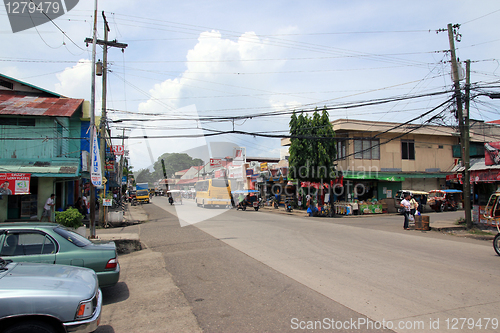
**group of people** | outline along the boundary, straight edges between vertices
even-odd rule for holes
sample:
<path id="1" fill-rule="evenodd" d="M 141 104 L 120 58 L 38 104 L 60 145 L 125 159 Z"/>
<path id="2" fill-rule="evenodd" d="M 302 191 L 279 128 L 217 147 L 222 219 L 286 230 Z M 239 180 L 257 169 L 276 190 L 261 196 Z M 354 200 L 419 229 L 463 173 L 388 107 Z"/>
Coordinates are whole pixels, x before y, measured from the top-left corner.
<path id="1" fill-rule="evenodd" d="M 405 193 L 404 198 L 401 202 L 400 205 L 405 210 L 403 211 L 404 217 L 404 230 L 408 230 L 410 220 L 414 221 L 416 212 L 417 212 L 419 205 L 419 204 L 415 199 L 410 193 Z"/>

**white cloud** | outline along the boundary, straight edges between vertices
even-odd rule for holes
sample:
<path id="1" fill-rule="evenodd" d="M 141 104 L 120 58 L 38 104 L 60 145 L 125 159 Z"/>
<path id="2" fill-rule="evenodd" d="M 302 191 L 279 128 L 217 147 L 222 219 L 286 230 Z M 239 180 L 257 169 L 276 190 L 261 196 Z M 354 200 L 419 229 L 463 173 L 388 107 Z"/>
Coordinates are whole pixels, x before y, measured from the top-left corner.
<path id="1" fill-rule="evenodd" d="M 272 62 L 256 62 L 251 60 L 276 57 L 276 50 L 268 45 L 268 41 L 261 39 L 253 32 L 244 33 L 235 40 L 224 38 L 220 32 L 212 31 L 201 33 L 195 46 L 187 52 L 186 70 L 176 78 L 167 80 L 155 85 L 149 92 L 151 99 L 139 105 L 139 113 L 159 113 L 171 117 L 179 117 L 208 116 L 227 116 L 257 112 L 263 108 L 271 109 L 277 102 L 271 102 L 273 72 L 283 65 L 284 61 Z M 189 149 L 196 140 L 187 139 L 148 140 L 155 159 L 164 152 L 179 152 Z M 247 155 L 252 156 L 261 155 L 263 146 L 257 140 L 232 136 L 207 138 L 207 142 L 227 140 L 235 142 L 241 146 L 247 146 Z M 221 124 L 207 123 L 200 125 L 195 122 L 167 122 L 164 127 L 191 128 L 202 126 L 220 130 L 232 130 L 232 124 L 226 122 Z M 250 125 L 242 121 L 235 123 L 236 129 L 251 131 L 263 131 L 276 127 L 275 123 L 255 121 Z M 145 167 L 144 163 L 151 164 L 146 148 L 137 155 L 137 160 L 132 156 L 132 162 L 137 169 Z M 178 132 L 170 130 L 156 130 L 148 129 L 148 134 L 161 132 L 170 135 L 177 133 L 185 135 L 203 132 L 199 130 L 185 129 Z M 184 108 L 183 101 L 185 96 L 194 98 L 203 97 L 195 100 L 197 104 Z M 161 122 L 155 121 L 147 124 L 157 126 Z M 243 106 L 245 110 L 235 112 Z M 257 151 L 252 152 L 252 144 Z"/>
<path id="2" fill-rule="evenodd" d="M 71 98 L 83 98 L 90 101 L 91 81 L 91 76 L 92 72 L 91 61 L 86 59 L 80 59 L 77 64 L 72 67 L 65 68 L 63 72 L 56 74 L 56 76 L 59 81 L 60 82 L 55 84 L 55 91 L 58 93 Z"/>

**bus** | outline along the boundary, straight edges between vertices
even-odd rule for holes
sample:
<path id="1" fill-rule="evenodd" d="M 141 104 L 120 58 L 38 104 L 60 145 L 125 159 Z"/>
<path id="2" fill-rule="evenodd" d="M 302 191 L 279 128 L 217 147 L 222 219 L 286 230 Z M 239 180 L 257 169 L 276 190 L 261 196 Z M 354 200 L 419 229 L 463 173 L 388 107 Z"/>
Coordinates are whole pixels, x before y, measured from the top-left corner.
<path id="1" fill-rule="evenodd" d="M 231 198 L 231 185 L 230 180 L 224 179 L 209 179 L 196 182 L 195 187 L 196 193 L 195 202 L 197 206 L 206 207 L 229 207 L 232 205 Z"/>

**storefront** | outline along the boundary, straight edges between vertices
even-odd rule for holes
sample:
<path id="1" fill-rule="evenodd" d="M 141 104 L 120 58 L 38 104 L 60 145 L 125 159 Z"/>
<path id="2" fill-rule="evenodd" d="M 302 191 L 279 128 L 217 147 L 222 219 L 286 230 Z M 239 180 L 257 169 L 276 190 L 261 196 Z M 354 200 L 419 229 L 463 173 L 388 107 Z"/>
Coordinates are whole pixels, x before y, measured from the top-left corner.
<path id="1" fill-rule="evenodd" d="M 0 179 L 3 179 L 3 185 L 7 179 L 9 183 L 8 187 L 11 192 L 4 190 L 0 202 L 0 222 L 11 221 L 40 220 L 46 200 L 51 194 L 55 194 L 55 210 L 63 210 L 69 206 L 73 205 L 82 191 L 80 178 L 78 177 L 79 169 L 79 160 L 75 159 L 75 161 L 65 161 L 64 164 L 56 162 L 48 162 L 36 164 L 24 163 L 20 160 L 17 165 L 3 165 L 1 170 L 9 170 L 10 172 L 0 173 Z M 54 222 L 54 213 L 51 219 Z"/>
<path id="2" fill-rule="evenodd" d="M 471 197 L 473 204 L 472 218 L 473 222 L 489 226 L 494 226 L 494 220 L 488 220 L 483 218 L 483 215 L 490 196 L 492 194 L 500 187 L 500 166 L 496 165 L 487 166 L 482 158 L 482 161 L 476 162 L 470 169 L 470 179 L 472 187 L 472 195 Z"/>

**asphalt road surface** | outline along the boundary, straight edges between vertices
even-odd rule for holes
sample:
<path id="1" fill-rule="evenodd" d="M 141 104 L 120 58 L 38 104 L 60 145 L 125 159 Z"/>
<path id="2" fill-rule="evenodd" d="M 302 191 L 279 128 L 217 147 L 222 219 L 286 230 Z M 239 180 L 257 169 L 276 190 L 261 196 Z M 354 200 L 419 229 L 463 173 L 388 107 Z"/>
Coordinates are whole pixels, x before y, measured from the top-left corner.
<path id="1" fill-rule="evenodd" d="M 196 207 L 190 200 L 184 200 L 183 205 L 169 206 L 165 198 L 155 198 L 152 205 L 144 205 L 150 216 L 150 222 L 141 226 L 141 239 L 153 250 L 163 253 L 167 269 L 192 306 L 201 328 L 206 332 L 251 332 L 314 331 L 336 330 L 346 332 L 373 331 L 382 324 L 398 332 L 436 331 L 465 332 L 475 331 L 494 332 L 499 330 L 500 258 L 495 255 L 490 242 L 466 240 L 433 232 L 402 231 L 401 216 L 390 216 L 350 219 L 305 218 L 264 212 L 208 209 Z M 172 218 L 172 214 L 181 216 L 181 220 Z M 205 222 L 200 216 L 208 218 Z"/>

